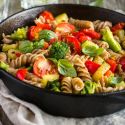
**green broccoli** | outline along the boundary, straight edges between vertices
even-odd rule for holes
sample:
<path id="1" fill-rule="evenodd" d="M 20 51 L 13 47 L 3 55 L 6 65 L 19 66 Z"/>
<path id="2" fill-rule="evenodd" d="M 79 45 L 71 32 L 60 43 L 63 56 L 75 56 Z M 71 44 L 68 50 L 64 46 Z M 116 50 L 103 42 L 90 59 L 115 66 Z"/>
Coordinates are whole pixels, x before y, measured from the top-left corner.
<path id="1" fill-rule="evenodd" d="M 40 40 L 43 39 L 46 41 L 50 41 L 52 39 L 57 38 L 57 36 L 53 31 L 49 30 L 43 30 L 39 32 L 39 38 Z"/>
<path id="2" fill-rule="evenodd" d="M 24 28 L 23 26 L 22 28 L 18 28 L 15 32 L 14 30 L 14 33 L 11 34 L 11 38 L 14 40 L 25 40 L 27 37 L 27 32 L 28 28 L 26 27 Z"/>
<path id="3" fill-rule="evenodd" d="M 95 89 L 99 86 L 94 82 L 86 81 L 85 83 L 85 87 L 84 88 L 81 92 L 81 94 L 94 94 L 95 93 Z"/>
<path id="4" fill-rule="evenodd" d="M 33 43 L 28 40 L 24 40 L 26 41 L 20 41 L 19 46 L 19 50 L 23 53 L 28 53 L 32 52 L 34 48 L 33 47 Z"/>
<path id="5" fill-rule="evenodd" d="M 42 40 L 33 42 L 33 48 L 36 49 L 40 49 L 44 47 L 44 44 L 45 42 L 43 38 Z"/>
<path id="6" fill-rule="evenodd" d="M 57 60 L 62 59 L 66 56 L 66 54 L 69 50 L 69 49 L 68 45 L 64 42 L 58 41 L 59 42 L 55 42 L 51 45 L 53 46 L 51 47 L 49 52 L 50 56 L 50 58 L 56 58 Z"/>
<path id="7" fill-rule="evenodd" d="M 52 91 L 56 92 L 60 92 L 60 85 L 59 81 L 56 80 L 51 82 L 50 81 L 48 82 L 46 88 Z"/>

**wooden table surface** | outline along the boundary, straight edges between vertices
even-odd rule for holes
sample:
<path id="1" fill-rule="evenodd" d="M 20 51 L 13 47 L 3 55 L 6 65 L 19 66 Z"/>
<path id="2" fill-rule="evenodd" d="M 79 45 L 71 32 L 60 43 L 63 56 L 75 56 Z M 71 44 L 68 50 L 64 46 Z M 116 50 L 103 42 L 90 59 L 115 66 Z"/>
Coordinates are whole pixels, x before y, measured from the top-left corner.
<path id="1" fill-rule="evenodd" d="M 118 9 L 119 11 L 120 9 L 125 11 L 125 6 L 124 8 L 125 4 L 125 0 L 104 0 L 104 2 L 103 7 L 108 8 L 114 10 Z M 22 10 L 20 2 L 20 0 L 10 0 L 9 9 L 9 15 L 13 14 L 21 10 Z M 2 108 L 1 106 L 0 108 L 0 122 L 1 120 L 0 125 L 1 125 L 1 121 L 3 125 L 13 125 L 7 117 Z M 76 0 L 59 0 L 60 3 L 77 3 L 78 1 Z M 81 4 L 87 4 L 91 1 L 93 0 L 79 0 L 80 5 Z"/>

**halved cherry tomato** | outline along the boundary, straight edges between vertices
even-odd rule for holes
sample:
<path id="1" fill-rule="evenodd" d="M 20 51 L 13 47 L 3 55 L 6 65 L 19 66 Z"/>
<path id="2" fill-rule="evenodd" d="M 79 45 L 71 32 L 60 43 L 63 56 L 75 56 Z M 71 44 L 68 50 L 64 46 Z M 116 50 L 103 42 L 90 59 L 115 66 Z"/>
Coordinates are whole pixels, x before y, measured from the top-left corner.
<path id="1" fill-rule="evenodd" d="M 116 31 L 124 28 L 125 27 L 125 23 L 121 22 L 122 23 L 119 23 L 115 25 L 111 28 L 112 32 L 116 32 Z"/>
<path id="2" fill-rule="evenodd" d="M 78 39 L 80 37 L 86 35 L 82 32 L 78 31 L 77 32 L 73 32 L 72 35 L 76 37 Z"/>
<path id="3" fill-rule="evenodd" d="M 121 63 L 122 67 L 123 71 L 125 71 L 125 56 L 124 56 L 120 58 L 119 63 L 120 65 Z"/>
<path id="4" fill-rule="evenodd" d="M 34 74 L 41 78 L 43 78 L 41 77 L 51 71 L 51 66 L 49 61 L 43 57 L 40 57 L 34 62 L 33 69 Z"/>
<path id="5" fill-rule="evenodd" d="M 79 41 L 77 40 L 78 39 L 73 36 L 67 36 L 66 38 L 66 42 L 73 45 L 74 48 L 73 48 L 79 55 L 81 52 L 81 47 Z"/>
<path id="6" fill-rule="evenodd" d="M 42 29 L 46 29 L 51 30 L 52 28 L 53 27 L 49 24 L 45 23 L 46 24 L 37 23 L 36 25 L 42 28 Z"/>
<path id="7" fill-rule="evenodd" d="M 91 38 L 90 37 L 85 35 L 86 36 L 80 36 L 79 38 L 79 42 L 81 42 L 81 43 L 87 40 L 91 40 Z"/>
<path id="8" fill-rule="evenodd" d="M 31 39 L 31 41 L 38 38 L 39 35 L 38 34 L 43 28 L 39 26 L 31 26 L 28 30 L 27 36 L 30 41 Z"/>
<path id="9" fill-rule="evenodd" d="M 41 12 L 39 16 L 43 16 L 46 21 L 53 21 L 54 19 L 54 17 L 52 13 L 48 11 L 43 11 L 42 14 Z"/>
<path id="10" fill-rule="evenodd" d="M 85 62 L 85 64 L 87 68 L 90 73 L 94 74 L 96 71 L 100 66 L 100 64 L 98 64 L 92 61 L 88 60 Z"/>
<path id="11" fill-rule="evenodd" d="M 24 80 L 28 71 L 27 70 L 26 68 L 21 68 L 23 69 L 18 69 L 17 74 L 16 72 L 16 77 L 20 79 L 20 80 Z"/>
<path id="12" fill-rule="evenodd" d="M 78 32 L 73 32 L 72 35 L 76 37 L 79 41 L 80 42 L 82 43 L 83 42 L 87 40 L 91 40 L 91 37 L 88 36 L 83 33 L 84 32 L 76 31 Z"/>
<path id="13" fill-rule="evenodd" d="M 57 35 L 69 33 L 73 32 L 75 29 L 74 25 L 64 22 L 63 22 L 59 24 L 58 24 L 55 30 L 55 31 Z"/>
<path id="14" fill-rule="evenodd" d="M 100 39 L 101 38 L 101 34 L 96 32 L 97 31 L 95 31 L 91 29 L 82 29 L 81 32 L 82 32 L 86 35 L 92 38 L 93 39 Z"/>
<path id="15" fill-rule="evenodd" d="M 106 62 L 110 65 L 110 70 L 113 72 L 115 72 L 117 65 L 116 61 L 112 59 L 108 59 Z"/>

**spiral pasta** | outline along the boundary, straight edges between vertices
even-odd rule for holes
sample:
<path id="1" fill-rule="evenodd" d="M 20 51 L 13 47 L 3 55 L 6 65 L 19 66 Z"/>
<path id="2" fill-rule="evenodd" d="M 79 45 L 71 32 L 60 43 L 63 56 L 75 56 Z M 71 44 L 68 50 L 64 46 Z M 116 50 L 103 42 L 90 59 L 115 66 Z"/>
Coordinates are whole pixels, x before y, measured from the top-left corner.
<path id="1" fill-rule="evenodd" d="M 98 32 L 100 32 L 100 30 L 108 26 L 108 27 L 112 27 L 112 23 L 108 21 L 105 21 L 97 20 L 93 22 L 95 30 Z"/>
<path id="2" fill-rule="evenodd" d="M 85 20 L 81 20 L 71 18 L 69 19 L 69 23 L 70 23 L 74 25 L 79 28 L 89 28 L 94 30 L 94 26 L 92 22 L 90 21 Z"/>
<path id="3" fill-rule="evenodd" d="M 2 36 L 3 38 L 2 42 L 6 44 L 9 44 L 13 42 L 13 41 L 10 37 L 10 35 L 5 35 L 3 32 Z"/>
<path id="4" fill-rule="evenodd" d="M 85 85 L 83 81 L 78 77 L 74 78 L 72 78 L 71 84 L 72 82 L 72 86 L 74 93 L 80 92 L 84 87 Z"/>
<path id="5" fill-rule="evenodd" d="M 7 58 L 7 56 L 4 52 L 0 52 L 0 61 L 6 62 Z"/>
<path id="6" fill-rule="evenodd" d="M 72 82 L 71 84 L 72 78 L 70 77 L 64 77 L 61 82 L 61 88 L 62 92 L 67 93 L 72 93 Z"/>
<path id="7" fill-rule="evenodd" d="M 109 47 L 108 43 L 100 40 L 93 40 L 94 44 L 95 43 L 100 47 L 106 49 L 110 48 Z"/>
<path id="8" fill-rule="evenodd" d="M 117 60 L 122 57 L 122 54 L 117 53 L 112 51 L 113 50 L 108 49 L 107 51 L 111 56 L 111 58 L 115 58 L 113 59 Z"/>
<path id="9" fill-rule="evenodd" d="M 116 35 L 114 35 L 114 39 L 118 42 L 121 43 L 121 42 L 118 36 Z"/>
<path id="10" fill-rule="evenodd" d="M 11 60 L 10 62 L 10 66 L 16 68 L 21 67 L 27 64 L 31 64 L 29 63 L 33 64 L 36 59 L 40 56 L 43 56 L 40 54 L 36 54 L 26 53 L 28 54 L 24 54 L 14 60 Z"/>
<path id="11" fill-rule="evenodd" d="M 74 65 L 76 68 L 77 73 L 78 77 L 79 77 L 84 81 L 92 81 L 92 78 L 89 72 L 88 71 L 88 70 L 85 65 L 80 58 L 76 58 L 74 64 Z"/>
<path id="12" fill-rule="evenodd" d="M 103 54 L 102 52 L 101 57 L 105 60 L 109 59 L 111 56 L 109 52 L 105 49 L 104 48 Z"/>
<path id="13" fill-rule="evenodd" d="M 36 49 L 32 51 L 32 54 L 42 54 L 46 56 L 48 55 L 48 50 L 47 50 Z"/>

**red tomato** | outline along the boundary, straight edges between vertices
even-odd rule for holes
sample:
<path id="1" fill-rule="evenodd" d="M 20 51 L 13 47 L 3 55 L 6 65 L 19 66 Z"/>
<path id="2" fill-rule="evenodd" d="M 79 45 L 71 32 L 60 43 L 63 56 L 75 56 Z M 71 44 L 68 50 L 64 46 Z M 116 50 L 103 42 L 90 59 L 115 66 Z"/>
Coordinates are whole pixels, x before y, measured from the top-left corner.
<path id="1" fill-rule="evenodd" d="M 125 56 L 124 56 L 120 58 L 119 63 L 120 65 L 121 63 L 122 67 L 123 71 L 125 71 Z"/>
<path id="2" fill-rule="evenodd" d="M 100 39 L 101 38 L 101 34 L 96 32 L 97 31 L 95 31 L 91 29 L 85 29 L 81 30 L 84 34 L 92 38 L 93 39 Z"/>
<path id="3" fill-rule="evenodd" d="M 84 36 L 86 35 L 82 32 L 78 31 L 77 32 L 73 32 L 72 35 L 76 37 L 78 39 L 80 38 L 78 37 Z"/>
<path id="4" fill-rule="evenodd" d="M 66 38 L 66 42 L 73 45 L 74 48 L 73 48 L 79 55 L 81 52 L 81 47 L 79 41 L 77 40 L 78 39 L 73 36 L 67 36 Z"/>
<path id="5" fill-rule="evenodd" d="M 83 42 L 87 40 L 91 40 L 91 37 L 88 36 L 83 33 L 84 32 L 76 31 L 78 32 L 73 32 L 72 35 L 76 37 L 79 41 L 80 42 L 82 43 Z"/>
<path id="6" fill-rule="evenodd" d="M 57 34 L 57 35 L 69 33 L 73 32 L 75 29 L 74 25 L 64 22 L 63 22 L 59 24 L 58 24 L 55 30 L 55 31 Z"/>
<path id="7" fill-rule="evenodd" d="M 52 13 L 48 11 L 43 11 L 42 14 L 41 12 L 39 16 L 43 16 L 46 21 L 53 21 L 54 19 L 54 17 Z"/>
<path id="8" fill-rule="evenodd" d="M 110 70 L 113 72 L 115 72 L 117 65 L 116 61 L 112 59 L 108 59 L 107 62 L 110 66 Z"/>
<path id="9" fill-rule="evenodd" d="M 92 39 L 88 36 L 81 36 L 80 35 L 79 40 L 81 43 L 87 40 L 91 40 Z"/>
<path id="10" fill-rule="evenodd" d="M 125 23 L 121 22 L 122 23 L 119 23 L 115 25 L 111 28 L 112 32 L 114 32 L 118 30 L 123 29 L 125 27 Z"/>
<path id="11" fill-rule="evenodd" d="M 43 78 L 41 77 L 51 71 L 51 66 L 49 61 L 43 57 L 40 57 L 34 62 L 33 69 L 34 74 L 41 78 Z"/>
<path id="12" fill-rule="evenodd" d="M 27 72 L 27 69 L 23 68 L 24 69 L 18 69 L 17 74 L 16 72 L 16 77 L 20 79 L 20 80 L 24 80 L 26 76 Z"/>
<path id="13" fill-rule="evenodd" d="M 38 26 L 31 26 L 28 30 L 27 36 L 30 41 L 31 39 L 31 41 L 38 38 L 38 34 L 42 29 L 42 27 Z"/>
<path id="14" fill-rule="evenodd" d="M 92 61 L 88 60 L 85 62 L 85 64 L 87 68 L 90 73 L 94 74 L 96 71 L 100 66 L 100 65 Z"/>

